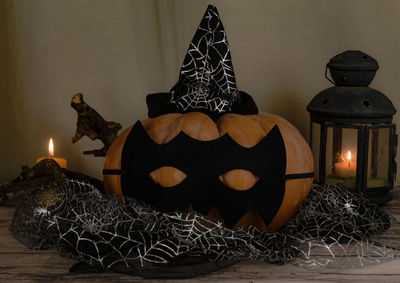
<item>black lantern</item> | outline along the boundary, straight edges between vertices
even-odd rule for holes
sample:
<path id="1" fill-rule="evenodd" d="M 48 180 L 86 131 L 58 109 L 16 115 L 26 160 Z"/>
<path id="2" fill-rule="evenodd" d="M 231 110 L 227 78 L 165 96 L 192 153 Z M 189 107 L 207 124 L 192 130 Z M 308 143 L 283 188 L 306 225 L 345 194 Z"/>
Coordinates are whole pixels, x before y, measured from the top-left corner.
<path id="1" fill-rule="evenodd" d="M 373 79 L 378 68 L 378 62 L 370 56 L 360 51 L 346 51 L 330 59 L 325 71 L 325 77 L 336 86 L 324 90 L 315 96 L 306 108 L 310 113 L 310 144 L 314 156 L 316 181 L 321 184 L 331 184 L 340 183 L 360 193 L 375 203 L 382 204 L 390 200 L 397 168 L 395 159 L 397 144 L 396 126 L 391 122 L 396 110 L 392 103 L 383 93 L 368 87 Z M 333 82 L 327 75 L 328 68 Z"/>

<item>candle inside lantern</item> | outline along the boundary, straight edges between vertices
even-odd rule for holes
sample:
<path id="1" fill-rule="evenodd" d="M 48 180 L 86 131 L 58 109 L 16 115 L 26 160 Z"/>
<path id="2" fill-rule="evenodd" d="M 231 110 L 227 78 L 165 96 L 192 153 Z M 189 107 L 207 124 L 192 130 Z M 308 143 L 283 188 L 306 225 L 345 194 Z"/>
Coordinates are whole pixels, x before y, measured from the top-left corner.
<path id="1" fill-rule="evenodd" d="M 334 171 L 336 176 L 347 179 L 350 178 L 355 178 L 356 174 L 356 166 L 357 168 L 356 162 L 352 161 L 352 157 L 350 149 L 347 153 L 346 159 L 340 162 L 335 163 Z"/>
<path id="2" fill-rule="evenodd" d="M 51 159 L 55 161 L 61 168 L 66 168 L 67 166 L 67 160 L 63 158 L 54 157 L 54 145 L 52 137 L 51 139 L 50 137 L 48 149 L 49 155 L 49 157 L 42 157 L 37 159 L 36 162 L 37 163 L 45 159 Z"/>

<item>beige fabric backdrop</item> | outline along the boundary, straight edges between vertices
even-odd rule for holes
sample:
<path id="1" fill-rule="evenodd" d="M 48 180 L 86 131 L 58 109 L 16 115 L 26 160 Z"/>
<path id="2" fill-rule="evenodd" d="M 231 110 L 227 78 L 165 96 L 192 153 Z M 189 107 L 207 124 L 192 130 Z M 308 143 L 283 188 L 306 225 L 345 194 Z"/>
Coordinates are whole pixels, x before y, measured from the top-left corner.
<path id="1" fill-rule="evenodd" d="M 309 120 L 305 107 L 316 93 L 331 85 L 324 77 L 325 64 L 333 56 L 347 49 L 360 49 L 378 59 L 381 68 L 371 86 L 385 93 L 399 109 L 398 80 L 400 76 L 400 0 L 280 0 L 251 1 L 225 0 L 214 1 L 184 0 L 169 1 L 85 0 L 1 0 L 0 5 L 0 91 L 1 145 L 0 182 L 10 180 L 21 172 L 19 166 L 25 163 L 32 166 L 38 156 L 46 156 L 49 136 L 54 137 L 56 155 L 68 158 L 68 168 L 101 178 L 103 159 L 83 155 L 82 151 L 102 147 L 100 142 L 92 142 L 86 137 L 73 146 L 71 140 L 76 128 L 77 113 L 69 106 L 72 95 L 81 91 L 85 96 L 85 100 L 108 120 L 120 122 L 124 128 L 146 116 L 145 96 L 149 93 L 169 90 L 178 78 L 178 73 L 189 43 L 209 2 L 217 6 L 227 33 L 239 88 L 251 94 L 261 110 L 278 114 L 292 122 L 308 140 Z M 394 119 L 400 126 L 400 113 Z"/>

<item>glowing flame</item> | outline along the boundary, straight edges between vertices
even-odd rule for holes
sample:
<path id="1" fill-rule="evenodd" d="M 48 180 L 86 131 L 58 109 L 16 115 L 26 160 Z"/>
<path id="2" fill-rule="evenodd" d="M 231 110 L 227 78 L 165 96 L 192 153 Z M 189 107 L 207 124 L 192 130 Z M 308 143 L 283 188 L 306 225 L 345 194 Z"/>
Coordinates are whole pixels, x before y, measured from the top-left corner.
<path id="1" fill-rule="evenodd" d="M 54 145 L 53 140 L 54 139 L 50 138 L 48 150 L 49 150 L 49 155 L 51 159 L 54 155 Z"/>
<path id="2" fill-rule="evenodd" d="M 350 161 L 351 161 L 351 152 L 352 151 L 348 150 L 347 155 L 347 160 Z"/>

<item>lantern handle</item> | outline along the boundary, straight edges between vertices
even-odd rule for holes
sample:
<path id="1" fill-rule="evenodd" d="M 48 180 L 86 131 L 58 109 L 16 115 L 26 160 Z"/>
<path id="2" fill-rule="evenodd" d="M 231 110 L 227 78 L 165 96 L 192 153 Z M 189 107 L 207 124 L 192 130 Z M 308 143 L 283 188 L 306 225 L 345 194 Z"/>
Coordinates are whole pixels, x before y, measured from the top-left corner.
<path id="1" fill-rule="evenodd" d="M 336 85 L 334 81 L 333 81 L 329 78 L 327 73 L 328 71 L 328 64 L 326 65 L 325 74 L 325 78 L 331 82 L 332 84 Z"/>

